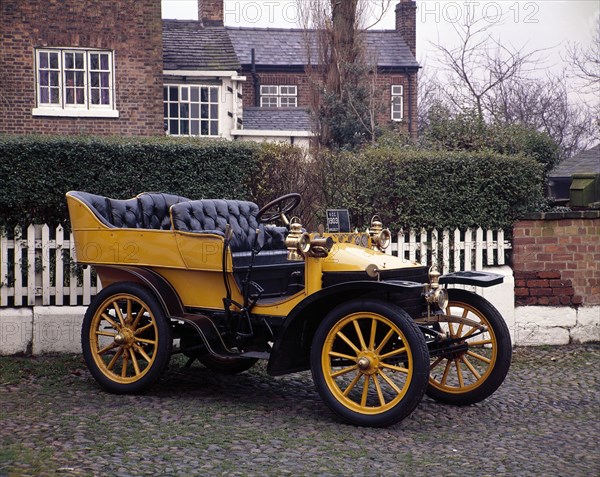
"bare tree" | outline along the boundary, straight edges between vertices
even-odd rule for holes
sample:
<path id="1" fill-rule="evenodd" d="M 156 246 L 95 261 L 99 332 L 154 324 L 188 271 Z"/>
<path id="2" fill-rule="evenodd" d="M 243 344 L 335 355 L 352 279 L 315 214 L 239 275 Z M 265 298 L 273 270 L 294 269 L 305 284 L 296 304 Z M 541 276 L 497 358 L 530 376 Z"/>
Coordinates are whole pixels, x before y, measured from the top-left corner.
<path id="1" fill-rule="evenodd" d="M 441 79 L 447 86 L 442 90 L 447 100 L 460 110 L 475 108 L 481 118 L 484 118 L 486 99 L 502 84 L 512 80 L 520 79 L 537 68 L 538 58 L 541 50 L 526 51 L 501 42 L 493 37 L 491 30 L 492 25 L 481 19 L 477 20 L 472 16 L 467 15 L 462 23 L 454 23 L 453 27 L 459 41 L 457 46 L 451 47 L 441 43 L 435 45 L 440 54 L 439 64 L 444 73 Z"/>
<path id="2" fill-rule="evenodd" d="M 375 85 L 377 70 L 376 59 L 367 60 L 365 52 L 364 27 L 370 21 L 369 28 L 380 22 L 393 0 L 302 0 L 298 0 L 299 15 L 303 20 L 302 26 L 306 34 L 305 39 L 307 55 L 307 74 L 314 88 L 311 107 L 316 114 L 316 131 L 322 144 L 328 146 L 343 142 L 341 131 L 347 131 L 350 138 L 367 137 L 373 142 L 375 138 L 377 113 L 380 106 L 380 92 Z"/>
<path id="3" fill-rule="evenodd" d="M 567 59 L 572 64 L 573 74 L 584 82 L 584 88 L 591 92 L 598 93 L 600 86 L 600 14 L 595 19 L 592 41 L 589 47 L 585 48 L 576 43 L 570 43 L 567 48 Z"/>

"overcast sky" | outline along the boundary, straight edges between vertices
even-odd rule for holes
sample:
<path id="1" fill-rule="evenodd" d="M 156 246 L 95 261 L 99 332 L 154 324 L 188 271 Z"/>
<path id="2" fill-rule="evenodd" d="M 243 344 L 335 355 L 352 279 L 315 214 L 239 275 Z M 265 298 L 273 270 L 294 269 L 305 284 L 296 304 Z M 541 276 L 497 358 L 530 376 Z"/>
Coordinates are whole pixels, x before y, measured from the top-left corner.
<path id="1" fill-rule="evenodd" d="M 469 12 L 477 19 L 495 26 L 491 32 L 504 44 L 510 44 L 517 48 L 535 49 L 552 48 L 546 55 L 547 59 L 544 67 L 558 71 L 563 65 L 561 56 L 568 41 L 587 45 L 591 42 L 594 20 L 600 13 L 600 2 L 596 0 L 566 0 L 519 1 L 513 0 L 491 1 L 417 1 L 417 59 L 426 65 L 432 63 L 432 55 L 435 50 L 431 43 L 451 44 L 456 36 L 452 26 Z M 298 27 L 296 0 L 225 0 L 225 25 L 232 26 L 276 27 L 289 28 Z M 162 0 L 163 18 L 197 19 L 197 0 Z M 376 28 L 394 29 L 394 4 Z"/>

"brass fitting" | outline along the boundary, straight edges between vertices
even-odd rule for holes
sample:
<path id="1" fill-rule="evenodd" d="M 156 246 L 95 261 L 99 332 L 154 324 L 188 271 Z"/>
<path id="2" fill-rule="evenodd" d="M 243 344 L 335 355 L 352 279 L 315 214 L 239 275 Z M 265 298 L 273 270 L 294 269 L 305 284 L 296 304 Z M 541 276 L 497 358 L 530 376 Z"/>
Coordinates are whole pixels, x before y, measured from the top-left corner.
<path id="1" fill-rule="evenodd" d="M 372 249 L 377 250 L 383 251 L 390 245 L 391 241 L 391 232 L 387 229 L 383 229 L 383 223 L 378 215 L 374 215 L 371 220 L 371 224 L 369 229 L 369 233 L 371 237 Z"/>
<path id="2" fill-rule="evenodd" d="M 302 226 L 298 219 L 295 223 L 293 218 L 290 227 L 290 231 L 285 241 L 288 252 L 288 260 L 297 261 L 302 261 L 310 249 L 310 237 L 308 233 L 302 231 Z"/>

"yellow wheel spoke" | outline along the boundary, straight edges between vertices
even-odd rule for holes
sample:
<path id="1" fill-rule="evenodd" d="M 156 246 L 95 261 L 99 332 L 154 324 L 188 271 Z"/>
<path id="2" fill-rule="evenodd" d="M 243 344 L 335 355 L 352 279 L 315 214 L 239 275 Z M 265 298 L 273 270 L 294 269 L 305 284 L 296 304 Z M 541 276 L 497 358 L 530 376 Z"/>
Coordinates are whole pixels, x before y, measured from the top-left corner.
<path id="1" fill-rule="evenodd" d="M 381 406 L 385 406 L 385 401 L 377 375 L 373 375 L 373 379 L 380 403 Z"/>
<path id="2" fill-rule="evenodd" d="M 456 333 L 456 337 L 460 337 L 463 335 L 461 335 L 464 325 L 464 323 L 460 323 L 459 327 L 458 328 Z"/>
<path id="3" fill-rule="evenodd" d="M 468 355 L 474 358 L 482 361 L 488 364 L 492 362 L 491 361 L 490 359 L 480 355 L 471 351 L 467 351 L 467 355 Z"/>
<path id="4" fill-rule="evenodd" d="M 358 367 L 357 365 L 353 365 L 353 366 L 348 367 L 330 374 L 331 378 L 335 378 L 348 373 L 352 371 L 357 369 Z"/>
<path id="5" fill-rule="evenodd" d="M 138 313 L 136 317 L 131 326 L 132 331 L 133 330 L 136 330 L 140 320 L 146 311 L 147 311 L 145 307 L 143 306 L 141 306 L 141 308 Z"/>
<path id="6" fill-rule="evenodd" d="M 456 337 L 456 335 L 454 331 L 453 323 L 449 321 L 448 323 L 449 331 L 451 337 Z"/>
<path id="7" fill-rule="evenodd" d="M 358 319 L 353 321 L 354 327 L 356 332 L 361 346 L 361 350 L 365 350 L 367 348 L 362 332 L 358 323 Z"/>
<path id="8" fill-rule="evenodd" d="M 140 370 L 138 362 L 136 357 L 135 356 L 134 350 L 130 348 L 129 351 L 129 352 L 134 368 L 136 376 L 140 374 Z"/>
<path id="9" fill-rule="evenodd" d="M 149 363 L 150 363 L 152 359 L 149 357 L 142 347 L 134 343 L 133 346 L 138 353 Z"/>
<path id="10" fill-rule="evenodd" d="M 116 363 L 118 359 L 121 355 L 123 352 L 123 348 L 119 348 L 119 349 L 115 354 L 109 363 L 108 362 L 107 368 L 108 370 L 112 370 Z"/>
<path id="11" fill-rule="evenodd" d="M 375 353 L 379 353 L 387 343 L 394 333 L 394 331 L 391 327 L 390 329 L 384 338 L 375 351 Z"/>
<path id="12" fill-rule="evenodd" d="M 438 357 L 430 366 L 430 370 L 432 370 L 445 358 L 441 357 Z"/>
<path id="13" fill-rule="evenodd" d="M 133 321 L 132 312 L 132 300 L 128 299 L 127 302 L 127 307 L 126 311 L 127 315 L 126 322 L 130 323 Z"/>
<path id="14" fill-rule="evenodd" d="M 361 405 L 362 407 L 366 407 L 370 379 L 370 375 L 365 375 L 365 381 L 363 386 L 363 390 L 361 398 Z"/>
<path id="15" fill-rule="evenodd" d="M 123 353 L 122 365 L 121 372 L 121 377 L 124 378 L 126 377 L 127 373 L 128 357 L 128 353 L 124 352 L 126 353 Z"/>
<path id="16" fill-rule="evenodd" d="M 353 380 L 352 380 L 348 386 L 343 392 L 343 396 L 348 396 L 348 395 L 358 382 L 360 379 L 362 375 L 361 373 L 357 373 L 357 374 Z"/>
<path id="17" fill-rule="evenodd" d="M 96 352 L 100 355 L 101 355 L 117 346 L 119 346 L 114 342 Z"/>
<path id="18" fill-rule="evenodd" d="M 476 346 L 482 346 L 486 344 L 492 344 L 494 340 L 490 339 L 486 339 L 488 340 L 482 340 L 478 341 L 468 342 L 469 348 Z"/>
<path id="19" fill-rule="evenodd" d="M 478 329 L 474 327 L 472 327 L 469 332 L 468 332 L 461 338 L 466 339 L 469 337 L 477 331 L 478 331 Z"/>
<path id="20" fill-rule="evenodd" d="M 462 319 L 463 317 L 463 319 L 467 317 L 469 312 L 468 308 L 463 308 Z"/>
<path id="21" fill-rule="evenodd" d="M 406 368 L 388 364 L 386 363 L 380 362 L 380 366 L 385 368 L 388 369 L 401 372 L 407 374 L 409 373 L 409 370 Z"/>
<path id="22" fill-rule="evenodd" d="M 348 338 L 340 331 L 337 332 L 337 336 L 338 336 L 352 348 L 357 354 L 357 356 L 360 352 L 360 350 L 351 342 L 349 338 Z"/>
<path id="23" fill-rule="evenodd" d="M 402 348 L 397 349 L 380 356 L 379 357 L 380 360 L 383 360 L 396 355 L 401 354 L 406 352 L 406 347 L 402 347 Z"/>
<path id="24" fill-rule="evenodd" d="M 148 329 L 152 328 L 155 325 L 152 323 L 150 323 L 134 331 L 134 335 L 137 335 L 142 333 Z M 137 319 L 136 318 L 136 323 L 133 324 L 135 324 L 137 323 Z M 133 325 L 132 326 L 133 328 Z"/>
<path id="25" fill-rule="evenodd" d="M 370 350 L 374 350 L 375 340 L 377 325 L 377 321 L 374 317 L 372 320 L 371 327 L 371 332 L 369 342 L 369 348 Z"/>
<path id="26" fill-rule="evenodd" d="M 112 304 L 118 318 L 121 325 L 121 326 L 125 326 L 125 321 L 123 315 L 117 302 L 115 300 Z"/>
<path id="27" fill-rule="evenodd" d="M 455 365 L 457 373 L 459 383 L 459 387 L 464 387 L 464 382 L 462 372 L 460 365 L 460 360 L 458 359 L 455 360 Z"/>
<path id="28" fill-rule="evenodd" d="M 97 331 L 99 330 L 95 331 L 95 334 L 101 336 L 115 337 L 118 334 L 116 333 L 109 332 L 103 331 Z"/>
<path id="29" fill-rule="evenodd" d="M 327 354 L 331 357 L 336 357 L 350 360 L 356 362 L 357 360 L 357 356 L 352 356 L 337 352 L 333 351 L 331 351 Z"/>
<path id="30" fill-rule="evenodd" d="M 444 386 L 447 380 L 451 365 L 451 361 L 449 360 L 447 360 L 447 361 L 442 378 L 441 383 Z"/>
<path id="31" fill-rule="evenodd" d="M 107 313 L 102 313 L 102 318 L 110 324 L 113 328 L 118 330 L 119 328 L 119 324 L 118 326 Z"/>
<path id="32" fill-rule="evenodd" d="M 156 345 L 157 342 L 154 340 L 150 340 L 136 337 L 135 340 L 138 342 L 146 343 L 147 344 Z"/>
<path id="33" fill-rule="evenodd" d="M 464 355 L 463 357 L 462 355 L 461 360 L 467 367 L 475 377 L 478 381 L 481 377 L 480 374 L 478 372 L 470 362 Z"/>
<path id="34" fill-rule="evenodd" d="M 380 369 L 379 374 L 389 385 L 391 386 L 398 395 L 402 392 L 394 382 L 381 370 Z"/>

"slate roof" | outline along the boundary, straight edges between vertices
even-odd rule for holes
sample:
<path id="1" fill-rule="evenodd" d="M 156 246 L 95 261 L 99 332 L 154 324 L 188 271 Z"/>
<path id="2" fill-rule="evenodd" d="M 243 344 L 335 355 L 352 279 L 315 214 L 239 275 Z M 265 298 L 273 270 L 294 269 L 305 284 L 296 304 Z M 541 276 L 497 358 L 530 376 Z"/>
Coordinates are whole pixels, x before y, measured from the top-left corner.
<path id="1" fill-rule="evenodd" d="M 265 29 L 237 27 L 226 27 L 241 65 L 251 65 L 251 49 L 255 48 L 256 65 L 273 66 L 305 66 L 307 62 L 306 34 L 304 30 L 298 29 Z M 418 63 L 401 36 L 396 30 L 368 30 L 366 37 L 366 45 L 368 58 L 378 58 L 378 66 L 386 68 L 419 67 Z M 310 41 L 314 45 L 314 38 Z"/>
<path id="2" fill-rule="evenodd" d="M 237 70 L 241 67 L 226 29 L 222 26 L 203 26 L 199 21 L 179 20 L 163 20 L 163 65 L 165 70 Z"/>
<path id="3" fill-rule="evenodd" d="M 551 177 L 570 177 L 574 174 L 581 173 L 593 173 L 600 174 L 600 144 L 592 148 L 578 154 L 561 162 L 549 175 Z"/>
<path id="4" fill-rule="evenodd" d="M 245 107 L 243 111 L 243 129 L 248 130 L 303 131 L 312 131 L 312 122 L 309 111 L 303 108 L 269 108 Z"/>

